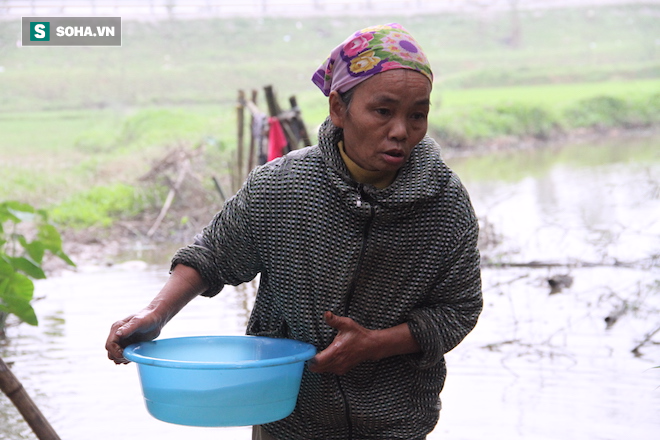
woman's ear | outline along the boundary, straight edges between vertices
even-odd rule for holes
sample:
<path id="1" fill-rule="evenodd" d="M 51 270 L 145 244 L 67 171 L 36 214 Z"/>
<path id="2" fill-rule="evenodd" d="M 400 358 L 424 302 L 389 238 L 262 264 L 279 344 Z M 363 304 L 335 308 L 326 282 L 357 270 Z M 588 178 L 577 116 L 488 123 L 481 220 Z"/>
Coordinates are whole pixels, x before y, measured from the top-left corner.
<path id="1" fill-rule="evenodd" d="M 344 128 L 343 124 L 347 108 L 341 97 L 337 91 L 332 91 L 329 96 L 329 111 L 331 120 L 336 127 L 340 128 Z"/>

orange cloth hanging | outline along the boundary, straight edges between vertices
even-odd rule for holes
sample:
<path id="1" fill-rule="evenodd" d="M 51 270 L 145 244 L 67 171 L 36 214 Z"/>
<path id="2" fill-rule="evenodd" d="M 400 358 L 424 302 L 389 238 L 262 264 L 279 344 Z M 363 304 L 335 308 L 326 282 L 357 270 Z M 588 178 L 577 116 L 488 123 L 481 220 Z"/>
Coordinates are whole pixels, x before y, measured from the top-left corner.
<path id="1" fill-rule="evenodd" d="M 271 117 L 268 119 L 269 125 L 269 131 L 268 154 L 268 161 L 272 160 L 283 155 L 283 150 L 288 144 L 287 140 L 280 122 L 277 117 Z"/>

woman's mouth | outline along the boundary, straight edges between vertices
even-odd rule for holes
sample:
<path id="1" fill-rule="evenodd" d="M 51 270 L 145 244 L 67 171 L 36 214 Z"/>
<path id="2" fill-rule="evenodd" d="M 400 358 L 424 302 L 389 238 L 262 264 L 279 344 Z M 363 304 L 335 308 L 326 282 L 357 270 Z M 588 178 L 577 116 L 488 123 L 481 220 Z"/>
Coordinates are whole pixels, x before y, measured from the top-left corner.
<path id="1" fill-rule="evenodd" d="M 405 160 L 405 155 L 403 151 L 398 149 L 396 150 L 390 150 L 383 152 L 383 159 L 388 163 L 392 165 L 401 165 Z"/>

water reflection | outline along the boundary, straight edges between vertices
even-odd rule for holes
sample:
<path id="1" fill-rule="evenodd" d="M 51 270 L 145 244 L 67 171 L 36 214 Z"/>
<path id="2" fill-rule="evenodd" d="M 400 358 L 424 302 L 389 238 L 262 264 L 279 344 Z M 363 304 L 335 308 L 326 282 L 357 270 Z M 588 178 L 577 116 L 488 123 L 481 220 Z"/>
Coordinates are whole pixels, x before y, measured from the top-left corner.
<path id="1" fill-rule="evenodd" d="M 502 235 L 504 249 L 499 249 L 499 254 L 506 253 L 510 261 L 611 262 L 615 259 L 627 262 L 641 260 L 655 254 L 660 246 L 660 222 L 657 215 L 660 210 L 660 149 L 656 140 L 643 138 L 613 141 L 597 145 L 575 145 L 558 149 L 501 154 L 469 159 L 458 159 L 451 162 L 470 191 L 478 216 L 497 226 L 496 233 Z"/>
<path id="2" fill-rule="evenodd" d="M 655 439 L 660 429 L 660 369 L 650 368 L 660 363 L 660 346 L 643 347 L 643 358 L 635 358 L 629 351 L 656 325 L 660 304 L 658 264 L 650 260 L 636 268 L 606 266 L 594 268 L 567 267 L 487 269 L 483 273 L 486 307 L 477 329 L 447 357 L 449 372 L 440 424 L 428 439 L 610 439 L 633 438 L 640 440 Z M 626 142 L 626 146 L 587 146 L 486 157 L 452 163 L 470 190 L 478 215 L 489 220 L 502 241 L 485 250 L 490 256 L 505 252 L 507 261 L 597 262 L 607 264 L 617 261 L 639 262 L 657 252 L 659 245 L 659 147 L 652 150 L 647 142 Z M 0 345 L 0 352 L 63 439 L 90 439 L 141 438 L 250 439 L 250 428 L 192 428 L 167 424 L 151 418 L 144 407 L 135 366 L 116 366 L 107 360 L 103 347 L 110 323 L 145 306 L 165 281 L 168 267 L 129 264 L 108 268 L 85 268 L 36 283 L 36 295 L 45 298 L 34 305 L 41 324 L 36 328 L 24 325 L 8 328 L 8 339 Z M 197 298 L 164 329 L 162 337 L 215 334 L 243 334 L 257 285 L 256 281 L 236 288 L 228 285 L 216 299 Z M 35 439 L 33 434 L 4 395 L 0 395 L 0 439 Z M 549 295 L 548 276 L 567 271 L 574 279 L 573 285 L 558 295 Z M 627 304 L 630 310 L 607 331 L 603 318 L 619 305 Z"/>

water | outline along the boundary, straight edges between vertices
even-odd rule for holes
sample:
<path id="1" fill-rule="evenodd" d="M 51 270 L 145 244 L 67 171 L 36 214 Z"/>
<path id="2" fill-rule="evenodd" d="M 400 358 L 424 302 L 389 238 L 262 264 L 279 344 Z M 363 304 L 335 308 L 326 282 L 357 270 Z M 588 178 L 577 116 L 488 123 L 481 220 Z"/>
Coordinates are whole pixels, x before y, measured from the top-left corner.
<path id="1" fill-rule="evenodd" d="M 197 439 L 240 439 L 247 428 L 222 428 L 219 435 L 217 429 L 184 427 L 158 421 L 148 414 L 142 397 L 136 365 L 117 366 L 107 359 L 104 346 L 111 323 L 143 307 L 159 289 L 167 277 L 167 267 L 145 268 L 131 264 L 127 267 L 91 268 L 80 273 L 69 273 L 37 283 L 37 295 L 47 294 L 47 298 L 34 304 L 41 321 L 39 328 L 24 326 L 10 328 L 8 341 L 2 349 L 4 360 L 15 362 L 12 369 L 63 439 L 82 439 L 150 438 L 173 439 L 187 436 Z M 161 337 L 198 336 L 210 334 L 243 335 L 247 316 L 243 303 L 246 290 L 227 287 L 222 301 L 197 298 L 163 330 Z M 35 438 L 24 424 L 17 423 L 19 416 L 4 396 L 0 396 L 2 408 L 0 438 L 9 439 Z"/>
<path id="2" fill-rule="evenodd" d="M 456 349 L 447 355 L 449 374 L 445 389 L 440 422 L 429 440 L 594 439 L 656 439 L 660 430 L 660 368 L 660 345 L 646 344 L 640 348 L 641 357 L 635 357 L 630 351 L 660 324 L 660 274 L 656 257 L 660 246 L 660 140 L 629 139 L 608 145 L 573 145 L 565 148 L 451 161 L 467 185 L 479 217 L 488 220 L 486 255 L 492 260 L 521 265 L 534 261 L 545 263 L 545 267 L 484 268 L 485 310 L 475 331 Z M 9 339 L 0 345 L 0 352 L 63 439 L 90 439 L 141 438 L 250 439 L 250 428 L 202 428 L 173 425 L 156 420 L 147 413 L 139 386 L 136 365 L 116 366 L 107 359 L 103 345 L 111 323 L 143 307 L 167 278 L 167 266 L 128 263 L 111 268 L 88 267 L 36 283 L 36 310 L 41 326 L 14 326 L 8 329 Z M 229 286 L 215 299 L 197 298 L 163 330 L 162 337 L 243 334 L 256 283 L 236 288 Z M 0 395 L 0 439 L 35 439 L 7 398 Z M 548 277 L 569 274 L 574 282 L 558 294 L 549 295 Z M 604 318 L 623 305 L 628 311 L 608 330 Z M 585 268 L 584 263 L 600 265 Z"/>

